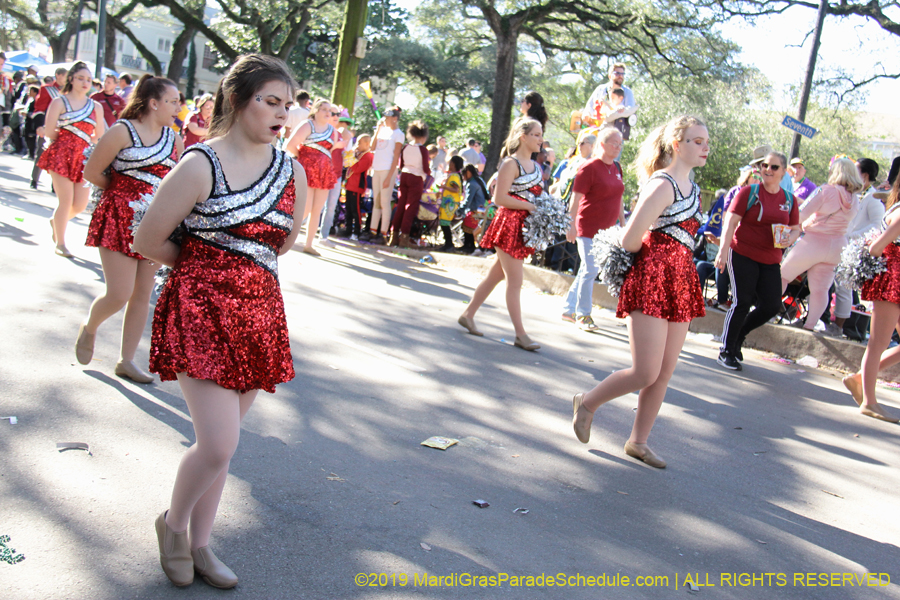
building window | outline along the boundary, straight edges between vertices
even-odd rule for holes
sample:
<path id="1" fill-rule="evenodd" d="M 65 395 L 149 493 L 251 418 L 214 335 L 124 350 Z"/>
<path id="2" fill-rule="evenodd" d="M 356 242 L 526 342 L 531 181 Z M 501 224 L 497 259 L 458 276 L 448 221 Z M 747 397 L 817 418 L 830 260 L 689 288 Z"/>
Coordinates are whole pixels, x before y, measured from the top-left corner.
<path id="1" fill-rule="evenodd" d="M 210 70 L 217 61 L 218 57 L 217 53 L 208 46 L 204 46 L 204 54 L 202 64 L 202 68 L 206 70 Z"/>
<path id="2" fill-rule="evenodd" d="M 170 52 L 172 43 L 170 39 L 161 38 L 158 38 L 157 50 L 161 52 Z"/>

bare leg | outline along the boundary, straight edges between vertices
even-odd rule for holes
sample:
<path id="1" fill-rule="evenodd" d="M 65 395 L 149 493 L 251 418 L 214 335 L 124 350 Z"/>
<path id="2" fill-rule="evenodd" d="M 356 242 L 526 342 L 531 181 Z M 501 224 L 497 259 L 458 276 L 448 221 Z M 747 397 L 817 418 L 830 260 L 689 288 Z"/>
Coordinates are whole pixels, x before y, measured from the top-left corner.
<path id="1" fill-rule="evenodd" d="M 504 273 L 498 257 L 494 262 L 484 280 L 478 285 L 472 298 L 462 315 L 467 318 L 474 318 L 475 314 L 498 284 L 504 279 Z"/>
<path id="2" fill-rule="evenodd" d="M 690 323 L 673 323 L 669 322 L 668 327 L 661 367 L 657 379 L 650 385 L 641 389 L 639 396 L 637 410 L 631 435 L 628 441 L 641 444 L 646 443 L 665 396 L 668 383 L 675 370 L 679 355 L 682 349 Z"/>
<path id="3" fill-rule="evenodd" d="M 312 199 L 308 199 L 307 206 L 309 208 L 307 226 L 306 239 L 305 248 L 311 248 L 318 229 L 322 210 L 327 200 L 329 190 L 325 190 L 314 188 L 308 188 Z"/>
<path id="4" fill-rule="evenodd" d="M 660 376 L 667 351 L 666 341 L 669 325 L 668 321 L 645 315 L 641 312 L 637 311 L 630 314 L 627 320 L 632 358 L 632 366 L 611 374 L 590 391 L 585 394 L 582 406 L 592 413 L 604 403 L 629 393 L 646 388 L 656 381 Z"/>
<path id="5" fill-rule="evenodd" d="M 53 187 L 58 199 L 58 207 L 54 212 L 52 217 L 54 232 L 56 240 L 57 248 L 65 248 L 65 239 L 66 227 L 73 209 L 73 205 L 75 194 L 75 185 L 72 181 L 61 175 L 51 171 L 50 173 L 53 184 Z"/>
<path id="6" fill-rule="evenodd" d="M 74 190 L 73 203 L 69 215 L 69 220 L 70 220 L 85 210 L 90 198 L 90 188 L 85 187 L 85 182 L 74 184 Z"/>
<path id="7" fill-rule="evenodd" d="M 211 381 L 193 379 L 180 372 L 178 379 L 191 415 L 197 441 L 185 454 L 180 463 L 166 520 L 169 526 L 176 532 L 186 530 L 197 512 L 198 524 L 190 527 L 198 542 L 207 541 L 230 460 L 238 445 L 242 415 L 246 413 L 256 396 L 256 390 L 244 394 L 223 388 Z"/>
<path id="8" fill-rule="evenodd" d="M 527 336 L 522 321 L 520 296 L 524 275 L 524 268 L 522 260 L 514 258 L 497 247 L 496 249 L 498 261 L 502 268 L 506 279 L 506 297 L 507 309 L 515 330 L 516 336 L 520 337 Z"/>
<path id="9" fill-rule="evenodd" d="M 192 549 L 201 548 L 208 545 L 217 510 L 227 478 L 230 460 L 212 484 L 196 503 L 191 513 L 189 528 L 189 534 Z M 254 390 L 240 395 L 240 417 L 242 421 L 256 397 L 258 391 Z"/>
<path id="10" fill-rule="evenodd" d="M 138 261 L 134 283 L 133 292 L 127 303 L 123 323 L 120 359 L 129 363 L 134 360 L 136 350 L 145 329 L 149 312 L 149 301 L 154 285 L 154 275 L 159 266 L 146 260 Z"/>
<path id="11" fill-rule="evenodd" d="M 127 304 L 135 291 L 135 284 L 139 261 L 124 254 L 100 247 L 99 251 L 106 284 L 106 290 L 104 294 L 96 298 L 91 305 L 88 319 L 85 325 L 85 330 L 91 334 L 95 334 L 100 325 Z"/>
<path id="12" fill-rule="evenodd" d="M 863 388 L 863 403 L 861 407 L 872 407 L 877 406 L 875 391 L 877 376 L 882 354 L 889 344 L 891 336 L 900 316 L 900 305 L 884 301 L 875 301 L 872 312 L 870 332 L 870 337 L 866 347 L 862 363 L 861 373 Z"/>

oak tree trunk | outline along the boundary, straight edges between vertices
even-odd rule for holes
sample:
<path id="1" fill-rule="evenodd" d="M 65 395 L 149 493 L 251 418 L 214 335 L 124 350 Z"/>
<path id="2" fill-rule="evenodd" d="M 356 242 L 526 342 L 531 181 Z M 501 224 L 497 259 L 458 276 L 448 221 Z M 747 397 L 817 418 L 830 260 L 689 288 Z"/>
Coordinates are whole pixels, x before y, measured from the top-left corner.
<path id="1" fill-rule="evenodd" d="M 497 58 L 494 89 L 492 100 L 492 113 L 490 143 L 486 157 L 484 175 L 487 179 L 494 173 L 498 165 L 502 146 L 510 130 L 510 118 L 513 105 L 515 67 L 517 58 L 517 45 L 518 31 L 495 31 L 497 38 Z"/>

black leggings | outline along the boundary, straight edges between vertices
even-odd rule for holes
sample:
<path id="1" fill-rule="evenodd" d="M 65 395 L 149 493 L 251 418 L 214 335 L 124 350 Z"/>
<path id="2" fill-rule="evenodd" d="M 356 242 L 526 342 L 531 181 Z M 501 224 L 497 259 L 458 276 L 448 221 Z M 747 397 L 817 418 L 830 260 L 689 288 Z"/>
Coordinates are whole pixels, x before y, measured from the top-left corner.
<path id="1" fill-rule="evenodd" d="M 729 254 L 727 267 L 730 278 L 734 303 L 727 313 L 725 318 L 721 349 L 733 355 L 739 351 L 747 335 L 753 330 L 763 325 L 780 312 L 782 305 L 782 283 L 779 263 L 769 265 L 760 263 L 738 253 L 732 249 Z M 755 306 L 754 311 L 750 311 L 751 306 Z"/>
<path id="2" fill-rule="evenodd" d="M 360 223 L 359 212 L 360 194 L 347 189 L 345 200 L 345 227 L 351 235 L 359 236 L 360 232 Z"/>

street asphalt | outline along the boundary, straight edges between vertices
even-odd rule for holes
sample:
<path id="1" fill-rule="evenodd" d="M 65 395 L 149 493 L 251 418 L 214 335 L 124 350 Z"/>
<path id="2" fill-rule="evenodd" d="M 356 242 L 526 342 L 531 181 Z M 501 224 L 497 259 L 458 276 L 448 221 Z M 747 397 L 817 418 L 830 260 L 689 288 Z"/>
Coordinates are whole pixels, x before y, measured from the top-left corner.
<path id="1" fill-rule="evenodd" d="M 103 285 L 98 251 L 83 246 L 89 216 L 81 215 L 69 227 L 71 261 L 54 255 L 48 220 L 55 202 L 45 175 L 37 192 L 28 189 L 29 163 L 4 153 L 0 162 L 0 417 L 16 416 L 17 424 L 0 419 L 0 533 L 24 560 L 14 565 L 0 560 L 0 598 L 97 600 L 237 597 L 259 599 L 604 598 L 815 599 L 900 598 L 899 427 L 860 416 L 836 375 L 764 360 L 767 355 L 749 351 L 743 373 L 724 372 L 715 362 L 717 350 L 707 336 L 690 336 L 649 443 L 669 467 L 655 470 L 624 455 L 637 396 L 622 397 L 597 411 L 590 444 L 579 444 L 571 429 L 571 397 L 631 362 L 624 324 L 597 310 L 600 331 L 591 335 L 559 320 L 562 299 L 527 289 L 521 294 L 526 328 L 543 347 L 533 354 L 514 347 L 502 284 L 476 318 L 486 337 L 470 336 L 455 323 L 478 279 L 466 271 L 448 271 L 349 243 L 322 249 L 321 259 L 291 251 L 279 261 L 297 377 L 271 395 L 262 393 L 247 417 L 213 534 L 212 548 L 241 578 L 234 591 L 218 591 L 201 582 L 176 590 L 160 570 L 153 521 L 167 505 L 177 464 L 194 433 L 177 383 L 136 384 L 115 376 L 121 313 L 100 327 L 93 364 L 79 366 L 72 351 L 78 326 Z M 433 435 L 461 440 L 445 451 L 419 445 Z M 888 410 L 898 411 L 900 394 L 878 389 Z M 91 450 L 56 451 L 59 442 L 84 442 Z M 150 323 L 137 358 L 146 367 Z"/>

